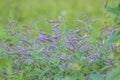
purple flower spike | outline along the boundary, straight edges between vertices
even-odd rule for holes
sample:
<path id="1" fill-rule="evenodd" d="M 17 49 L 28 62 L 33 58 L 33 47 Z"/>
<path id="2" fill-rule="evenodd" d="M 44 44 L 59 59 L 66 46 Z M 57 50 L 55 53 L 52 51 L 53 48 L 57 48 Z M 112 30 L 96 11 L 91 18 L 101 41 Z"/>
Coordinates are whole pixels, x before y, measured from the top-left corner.
<path id="1" fill-rule="evenodd" d="M 32 43 L 25 39 L 21 39 L 22 42 L 26 43 L 30 46 L 32 47 L 34 45 Z"/>
<path id="2" fill-rule="evenodd" d="M 59 66 L 59 69 L 63 69 L 68 65 L 65 64 L 63 64 Z"/>
<path id="3" fill-rule="evenodd" d="M 85 24 L 85 22 L 81 20 L 75 20 L 75 22 Z"/>
<path id="4" fill-rule="evenodd" d="M 60 25 L 58 24 L 54 24 L 52 28 L 53 29 L 58 30 L 60 30 Z M 55 30 L 53 30 L 53 31 L 54 31 Z"/>
<path id="5" fill-rule="evenodd" d="M 90 38 L 90 36 L 84 36 L 80 39 L 84 40 Z"/>
<path id="6" fill-rule="evenodd" d="M 65 53 L 61 53 L 61 54 L 58 59 L 61 61 L 66 61 L 67 59 L 67 57 Z"/>
<path id="7" fill-rule="evenodd" d="M 59 23 L 59 21 L 55 20 L 46 20 L 48 24 L 49 23 L 50 24 Z"/>
<path id="8" fill-rule="evenodd" d="M 54 52 L 58 51 L 58 47 L 57 47 L 56 43 L 52 43 L 47 47 L 48 51 L 56 51 Z"/>
<path id="9" fill-rule="evenodd" d="M 62 54 L 57 58 L 61 61 L 67 61 L 72 60 L 73 56 L 74 55 L 71 55 L 67 57 L 68 56 L 64 53 L 60 53 Z"/>
<path id="10" fill-rule="evenodd" d="M 8 26 L 14 24 L 18 22 L 15 20 L 11 20 L 10 22 L 9 20 Z"/>
<path id="11" fill-rule="evenodd" d="M 93 19 L 95 20 L 90 20 L 90 23 L 95 23 L 99 21 L 99 19 Z"/>
<path id="12" fill-rule="evenodd" d="M 116 31 L 116 26 L 114 26 L 109 30 L 108 35 L 109 36 L 113 35 Z"/>
<path id="13" fill-rule="evenodd" d="M 74 65 L 71 63 L 69 63 L 68 66 L 70 68 Z"/>
<path id="14" fill-rule="evenodd" d="M 74 55 L 71 55 L 67 57 L 67 60 L 72 60 L 73 56 Z"/>
<path id="15" fill-rule="evenodd" d="M 88 62 L 90 63 L 94 63 L 94 60 L 92 58 L 88 58 Z"/>
<path id="16" fill-rule="evenodd" d="M 7 52 L 8 55 L 12 55 L 16 53 L 11 52 Z"/>
<path id="17" fill-rule="evenodd" d="M 28 59 L 28 63 L 31 64 L 34 62 L 32 59 Z"/>
<path id="18" fill-rule="evenodd" d="M 83 18 L 87 21 L 89 21 L 89 19 L 85 13 L 83 11 L 81 14 Z"/>
<path id="19" fill-rule="evenodd" d="M 64 23 L 64 18 L 63 20 L 62 16 L 59 16 L 58 18 L 61 23 Z"/>
<path id="20" fill-rule="evenodd" d="M 100 56 L 99 53 L 94 53 L 90 52 L 89 55 L 89 57 L 94 58 L 95 57 L 99 57 Z"/>
<path id="21" fill-rule="evenodd" d="M 60 25 L 58 24 L 54 24 L 52 28 L 52 31 L 56 34 L 61 32 L 60 27 Z"/>
<path id="22" fill-rule="evenodd" d="M 33 31 L 31 26 L 28 31 L 28 33 L 32 34 Z"/>
<path id="23" fill-rule="evenodd" d="M 114 63 L 115 62 L 111 59 L 107 59 L 107 61 L 106 61 L 108 64 L 113 65 Z"/>
<path id="24" fill-rule="evenodd" d="M 6 50 L 7 51 L 9 51 L 11 48 L 7 46 L 3 45 L 2 44 L 2 48 Z"/>
<path id="25" fill-rule="evenodd" d="M 67 41 L 64 45 L 66 49 L 73 51 L 76 50 L 72 47 L 74 46 L 70 46 L 72 45 L 68 42 Z"/>

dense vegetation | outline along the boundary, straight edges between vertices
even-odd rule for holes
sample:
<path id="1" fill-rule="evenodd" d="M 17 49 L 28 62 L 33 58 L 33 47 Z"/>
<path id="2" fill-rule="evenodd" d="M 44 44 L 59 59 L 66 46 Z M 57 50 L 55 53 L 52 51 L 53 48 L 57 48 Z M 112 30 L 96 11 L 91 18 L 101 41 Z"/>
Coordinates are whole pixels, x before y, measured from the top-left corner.
<path id="1" fill-rule="evenodd" d="M 1 21 L 0 44 L 0 80 L 120 80 L 120 43 L 119 38 L 120 40 L 120 2 L 114 1 L 116 5 L 112 4 L 112 7 L 110 1 L 106 3 L 104 11 L 101 9 L 98 10 L 98 4 L 95 4 L 96 7 L 92 10 L 92 8 L 88 10 L 83 10 L 80 15 L 78 15 L 79 11 L 76 10 L 79 9 L 79 0 L 74 1 L 70 0 L 68 4 L 72 4 L 72 7 L 69 8 L 71 15 L 66 12 L 68 6 L 66 5 L 67 1 L 60 1 L 52 0 L 50 3 L 57 5 L 52 5 L 54 8 L 55 6 L 58 8 L 51 9 L 57 13 L 51 12 L 50 8 L 39 7 L 38 9 L 33 7 L 29 8 L 24 8 L 23 2 L 23 0 L 20 1 L 20 3 L 15 2 L 15 0 L 10 0 L 5 2 L 11 3 L 8 8 L 14 9 L 10 11 L 10 17 L 8 18 L 9 22 L 7 24 L 7 18 L 3 10 L 2 17 L 6 20 Z M 22 24 L 23 22 L 27 23 L 28 19 L 34 21 L 35 17 L 31 14 L 33 14 L 37 17 L 39 17 L 37 23 L 32 21 L 30 24 Z M 90 3 L 95 3 L 93 2 L 86 3 L 90 0 L 81 0 L 84 6 L 88 5 Z M 30 9 L 32 10 L 36 9 L 37 13 L 33 11 L 29 14 L 25 12 L 21 12 L 23 10 L 25 11 Z M 47 23 L 43 22 L 39 26 L 39 18 L 41 19 L 44 18 Z M 39 0 L 35 2 L 31 0 L 31 5 L 38 5 Z M 45 19 L 44 15 L 39 16 L 39 12 L 47 15 L 47 19 Z M 48 26 L 48 24 L 50 25 L 48 30 L 44 31 L 44 26 Z M 48 2 L 45 2 L 45 0 L 40 1 L 47 4 L 45 6 L 51 5 Z M 60 7 L 59 5 L 65 5 L 67 6 Z M 59 10 L 64 10 L 61 14 Z M 105 16 L 101 15 L 105 11 Z M 96 10 L 96 12 L 92 13 L 93 10 Z M 43 8 L 43 10 L 39 10 L 39 8 Z M 77 17 L 77 19 L 74 20 L 74 17 Z M 97 1 L 102 3 L 104 1 Z M 44 4 L 40 3 L 42 7 Z M 98 19 L 91 19 L 96 17 Z M 18 12 L 17 14 L 13 11 Z M 26 0 L 24 4 L 28 1 Z M 19 15 L 20 11 L 20 13 L 22 16 Z M 58 19 L 56 19 L 57 17 L 58 15 Z M 0 1 L 3 2 L 5 1 Z"/>

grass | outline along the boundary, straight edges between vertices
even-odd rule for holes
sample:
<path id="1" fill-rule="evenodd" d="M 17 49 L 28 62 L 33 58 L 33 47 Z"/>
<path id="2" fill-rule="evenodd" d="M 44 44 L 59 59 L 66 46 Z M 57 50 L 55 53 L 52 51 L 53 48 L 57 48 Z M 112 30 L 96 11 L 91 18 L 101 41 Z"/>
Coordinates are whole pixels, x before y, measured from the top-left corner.
<path id="1" fill-rule="evenodd" d="M 71 1 L 73 0 L 68 0 L 62 1 L 64 0 L 59 1 L 55 0 L 47 1 L 49 0 L 24 0 L 20 0 L 19 3 L 15 0 L 9 0 L 7 1 L 1 0 L 0 10 L 1 12 L 0 22 L 5 25 L 9 20 L 13 19 L 17 20 L 21 23 L 25 23 L 29 24 L 29 22 L 37 22 L 40 27 L 41 28 L 45 30 L 45 31 L 49 31 L 50 26 L 49 25 L 45 23 L 46 19 L 53 19 L 55 20 L 58 16 L 62 16 L 67 20 L 67 24 L 70 26 L 68 27 L 74 27 L 76 23 L 70 24 L 69 23 L 73 22 L 73 20 L 78 19 L 81 17 L 81 15 L 80 17 L 81 12 L 86 12 L 88 16 L 90 16 L 92 18 L 96 18 L 100 17 L 100 20 L 104 22 L 104 7 L 105 1 L 91 0 L 93 1 L 85 0 L 79 0 Z M 110 3 L 111 1 L 112 5 L 116 2 L 111 0 Z M 102 25 L 98 24 L 99 27 L 102 27 L 100 26 Z M 99 3 L 100 4 L 95 4 L 95 3 Z"/>

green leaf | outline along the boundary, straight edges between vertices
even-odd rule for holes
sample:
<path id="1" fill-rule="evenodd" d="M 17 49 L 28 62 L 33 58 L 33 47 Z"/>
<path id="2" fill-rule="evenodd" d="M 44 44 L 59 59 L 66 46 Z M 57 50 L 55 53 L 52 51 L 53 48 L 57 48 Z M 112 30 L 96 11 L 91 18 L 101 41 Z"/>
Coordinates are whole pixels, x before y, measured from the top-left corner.
<path id="1" fill-rule="evenodd" d="M 120 7 L 107 7 L 106 10 L 111 13 L 113 14 L 120 15 Z"/>
<path id="2" fill-rule="evenodd" d="M 102 76 L 99 74 L 91 74 L 90 76 L 90 80 L 104 80 Z"/>
<path id="3" fill-rule="evenodd" d="M 105 43 L 108 47 L 110 44 L 115 42 L 119 40 L 120 38 L 120 30 L 118 30 L 115 34 L 109 37 L 108 38 Z"/>
<path id="4" fill-rule="evenodd" d="M 106 80 L 120 80 L 120 67 L 118 68 L 117 68 L 111 71 L 108 75 L 108 76 Z"/>
<path id="5" fill-rule="evenodd" d="M 114 21 L 116 21 L 114 22 L 118 25 L 120 25 L 120 16 L 117 16 Z"/>

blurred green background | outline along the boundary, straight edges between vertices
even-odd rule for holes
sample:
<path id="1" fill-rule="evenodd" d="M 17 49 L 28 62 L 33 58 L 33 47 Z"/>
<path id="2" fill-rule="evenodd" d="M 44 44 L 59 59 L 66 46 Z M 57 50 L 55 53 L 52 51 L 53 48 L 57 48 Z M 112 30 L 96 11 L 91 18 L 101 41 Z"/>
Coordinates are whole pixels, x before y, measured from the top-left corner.
<path id="1" fill-rule="evenodd" d="M 65 18 L 67 26 L 71 28 L 76 27 L 77 24 L 73 21 L 76 19 L 81 19 L 81 12 L 85 12 L 88 16 L 88 17 L 92 19 L 97 18 L 101 19 L 100 20 L 100 23 L 95 24 L 96 28 L 103 26 L 104 22 L 106 22 L 105 17 L 104 15 L 106 11 L 105 12 L 104 5 L 106 0 L 0 0 L 0 32 L 1 36 L 4 32 L 3 28 L 8 24 L 9 20 L 17 20 L 19 23 L 24 24 L 29 24 L 31 22 L 36 22 L 38 27 L 46 31 L 49 31 L 51 27 L 50 25 L 46 23 L 46 20 L 57 20 L 58 18 L 58 16 L 63 16 L 63 18 Z M 117 4 L 117 0 L 110 0 L 109 3 L 110 6 L 112 3 L 112 6 Z M 108 21 L 109 23 L 109 18 Z"/>

